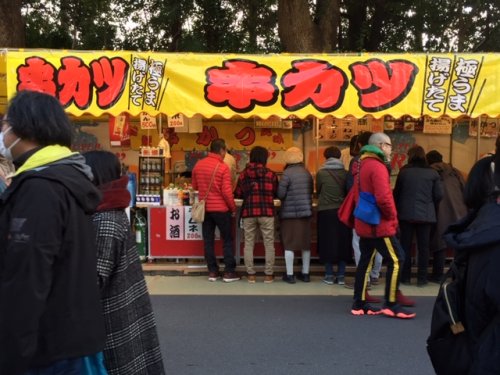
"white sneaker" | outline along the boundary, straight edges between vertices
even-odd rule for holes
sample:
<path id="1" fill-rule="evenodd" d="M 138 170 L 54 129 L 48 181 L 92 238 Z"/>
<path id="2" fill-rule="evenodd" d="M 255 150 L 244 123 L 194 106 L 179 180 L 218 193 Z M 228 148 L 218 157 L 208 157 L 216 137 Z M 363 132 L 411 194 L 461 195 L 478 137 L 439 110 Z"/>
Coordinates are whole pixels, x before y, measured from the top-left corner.
<path id="1" fill-rule="evenodd" d="M 223 277 L 223 281 L 227 283 L 236 281 L 240 280 L 240 278 L 238 274 L 234 272 L 227 272 L 229 273 L 224 273 Z"/>
<path id="2" fill-rule="evenodd" d="M 218 273 L 216 272 L 209 272 L 208 280 L 209 282 L 213 282 L 217 281 L 217 280 L 219 277 Z"/>

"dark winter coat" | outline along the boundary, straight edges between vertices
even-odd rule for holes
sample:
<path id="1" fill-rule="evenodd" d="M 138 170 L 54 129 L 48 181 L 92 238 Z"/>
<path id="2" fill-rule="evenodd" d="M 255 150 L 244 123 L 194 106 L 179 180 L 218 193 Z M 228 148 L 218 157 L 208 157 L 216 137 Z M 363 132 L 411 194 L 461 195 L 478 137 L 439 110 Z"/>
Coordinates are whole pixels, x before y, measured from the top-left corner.
<path id="1" fill-rule="evenodd" d="M 397 230 L 398 224 L 397 214 L 390 184 L 389 172 L 384 162 L 384 154 L 378 147 L 371 145 L 366 145 L 361 150 L 361 163 L 353 163 L 353 171 L 354 183 L 353 185 L 355 201 L 357 205 L 359 194 L 359 186 L 363 192 L 369 192 L 375 196 L 377 205 L 381 212 L 381 220 L 379 225 L 371 225 L 355 218 L 355 231 L 360 237 L 377 238 L 394 236 Z M 360 164 L 360 171 L 357 170 Z"/>
<path id="2" fill-rule="evenodd" d="M 26 372 L 28 368 L 48 365 L 57 360 L 80 357 L 103 351 L 105 339 L 104 323 L 96 277 L 95 233 L 90 217 L 100 201 L 100 194 L 85 173 L 91 171 L 84 163 L 83 157 L 74 154 L 49 165 L 41 164 L 16 175 L 0 199 L 0 374 L 16 375 Z M 25 164 L 36 164 L 37 160 L 46 160 L 35 153 Z"/>
<path id="3" fill-rule="evenodd" d="M 340 221 L 337 214 L 338 210 L 346 195 L 346 181 L 347 173 L 342 162 L 338 159 L 334 158 L 328 158 L 316 175 L 316 187 L 318 195 L 317 236 L 317 245 L 319 257 L 322 262 L 326 263 L 351 260 L 351 233 L 353 232 Z"/>
<path id="4" fill-rule="evenodd" d="M 451 226 L 445 233 L 445 239 L 448 245 L 458 252 L 469 252 L 469 260 L 466 279 L 465 328 L 472 342 L 473 363 L 469 375 L 500 374 L 500 320 L 491 328 L 484 338 L 480 336 L 494 318 L 500 314 L 500 274 L 499 270 L 500 260 L 500 203 L 487 203 L 477 213 L 472 213 L 458 223 Z"/>
<path id="5" fill-rule="evenodd" d="M 109 375 L 162 375 L 164 371 L 154 316 L 142 268 L 136 246 L 135 239 L 132 235 L 128 218 L 123 208 L 128 206 L 130 195 L 127 190 L 127 177 L 99 187 L 103 193 L 104 198 L 99 207 L 98 212 L 93 215 L 93 221 L 96 229 L 97 259 L 97 272 L 99 284 L 101 291 L 106 330 L 106 345 L 104 349 L 105 362 Z"/>
<path id="6" fill-rule="evenodd" d="M 436 208 L 443 196 L 443 187 L 438 173 L 431 167 L 408 164 L 401 169 L 396 180 L 394 191 L 394 196 L 399 220 L 403 221 L 423 223 L 434 223 L 437 221 L 436 212 Z"/>
<path id="7" fill-rule="evenodd" d="M 282 201 L 281 205 L 280 216 L 281 219 L 287 219 L 311 217 L 312 215 L 312 206 L 313 180 L 309 171 L 305 168 L 303 163 L 287 165 L 279 182 L 278 187 L 278 198 Z"/>
<path id="8" fill-rule="evenodd" d="M 444 191 L 443 198 L 439 203 L 437 213 L 437 223 L 435 232 L 431 241 L 431 249 L 435 251 L 445 249 L 446 245 L 442 237 L 443 234 L 449 225 L 464 217 L 467 213 L 467 208 L 464 202 L 463 193 L 465 183 L 462 175 L 457 169 L 446 163 L 440 162 L 431 165 L 431 168 L 437 171 L 442 182 Z"/>

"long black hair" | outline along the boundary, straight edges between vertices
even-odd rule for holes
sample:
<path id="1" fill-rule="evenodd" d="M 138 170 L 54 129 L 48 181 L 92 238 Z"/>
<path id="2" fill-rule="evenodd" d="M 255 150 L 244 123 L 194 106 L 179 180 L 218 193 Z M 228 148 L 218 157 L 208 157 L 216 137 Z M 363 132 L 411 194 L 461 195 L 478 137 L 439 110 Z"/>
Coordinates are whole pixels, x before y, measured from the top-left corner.
<path id="1" fill-rule="evenodd" d="M 500 194 L 500 136 L 498 136 L 496 142 L 496 151 L 495 155 L 483 158 L 476 162 L 470 171 L 464 189 L 464 203 L 471 209 L 478 209 L 486 203 L 496 199 Z"/>
<path id="2" fill-rule="evenodd" d="M 86 160 L 86 164 L 90 166 L 94 177 L 93 183 L 97 186 L 102 185 L 117 179 L 121 178 L 121 165 L 117 156 L 112 152 L 101 150 L 96 151 L 90 151 L 83 154 Z"/>

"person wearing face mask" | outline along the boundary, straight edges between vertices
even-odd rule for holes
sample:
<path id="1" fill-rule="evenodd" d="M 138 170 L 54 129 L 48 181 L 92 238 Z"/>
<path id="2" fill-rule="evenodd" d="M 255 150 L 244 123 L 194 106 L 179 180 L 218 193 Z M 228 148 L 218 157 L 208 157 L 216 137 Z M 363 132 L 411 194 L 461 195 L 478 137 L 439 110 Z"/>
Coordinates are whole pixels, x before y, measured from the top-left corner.
<path id="1" fill-rule="evenodd" d="M 83 156 L 70 150 L 73 133 L 71 124 L 57 98 L 40 92 L 21 91 L 11 101 L 2 122 L 0 150 L 6 158 L 12 159 L 16 169 L 10 184 L 0 198 L 0 374 L 19 375 L 41 375 L 58 373 L 71 374 L 107 374 L 101 358 L 106 338 L 100 296 L 96 278 L 95 234 L 91 217 L 101 199 L 101 194 L 92 182 L 92 173 Z M 99 372 L 89 370 L 90 366 L 97 367 Z"/>
<path id="2" fill-rule="evenodd" d="M 383 314 L 390 317 L 405 319 L 414 318 L 416 314 L 405 309 L 397 301 L 397 296 L 401 266 L 404 260 L 404 253 L 396 237 L 398 222 L 396 208 L 390 184 L 389 173 L 385 162 L 390 159 L 392 151 L 392 143 L 390 137 L 383 133 L 374 133 L 370 138 L 368 144 L 360 150 L 361 161 L 353 172 L 354 180 L 353 188 L 355 192 L 355 201 L 358 202 L 360 192 L 368 192 L 374 196 L 381 215 L 380 224 L 368 224 L 355 217 L 355 229 L 360 238 L 360 258 L 356 271 L 354 290 L 354 300 L 351 311 L 352 315 L 376 315 Z M 385 292 L 385 303 L 382 309 L 372 306 L 366 302 L 366 291 L 369 275 L 367 271 L 372 266 L 377 250 L 387 261 L 387 270 Z"/>
<path id="3" fill-rule="evenodd" d="M 14 141 L 13 140 L 7 148 L 5 145 L 5 137 L 12 129 L 12 127 L 7 125 L 7 129 L 3 130 L 3 124 L 2 126 L 2 130 L 0 134 L 0 154 L 8 160 L 11 161 L 13 160 L 12 153 L 12 148 L 14 148 L 21 140 L 20 138 L 16 137 Z M 3 121 L 6 122 L 5 118 Z"/>
<path id="4" fill-rule="evenodd" d="M 12 161 L 13 159 L 12 152 L 12 148 L 13 148 L 22 140 L 14 134 L 14 140 L 10 143 L 8 147 L 6 146 L 5 142 L 5 138 L 8 133 L 12 130 L 12 126 L 10 126 L 8 122 L 4 117 L 2 125 L 2 130 L 0 134 L 0 154 L 6 158 L 8 160 Z M 5 130 L 4 128 L 4 124 L 7 124 Z"/>

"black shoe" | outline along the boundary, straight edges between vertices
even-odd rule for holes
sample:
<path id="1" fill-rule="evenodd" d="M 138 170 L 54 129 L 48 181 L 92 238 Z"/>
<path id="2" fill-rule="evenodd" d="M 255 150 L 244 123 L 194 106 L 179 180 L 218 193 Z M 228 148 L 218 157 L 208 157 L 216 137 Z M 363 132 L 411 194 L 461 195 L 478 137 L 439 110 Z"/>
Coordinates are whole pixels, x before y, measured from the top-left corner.
<path id="1" fill-rule="evenodd" d="M 297 277 L 300 280 L 304 282 L 310 282 L 310 275 L 308 274 L 299 273 Z"/>
<path id="2" fill-rule="evenodd" d="M 371 306 L 369 303 L 363 302 L 359 301 L 361 302 L 354 302 L 352 307 L 351 310 L 351 314 L 354 315 L 358 316 L 363 315 L 380 315 L 382 312 L 380 308 Z"/>
<path id="3" fill-rule="evenodd" d="M 282 280 L 287 283 L 291 284 L 295 284 L 296 283 L 294 275 L 289 275 L 285 274 L 282 276 Z"/>

